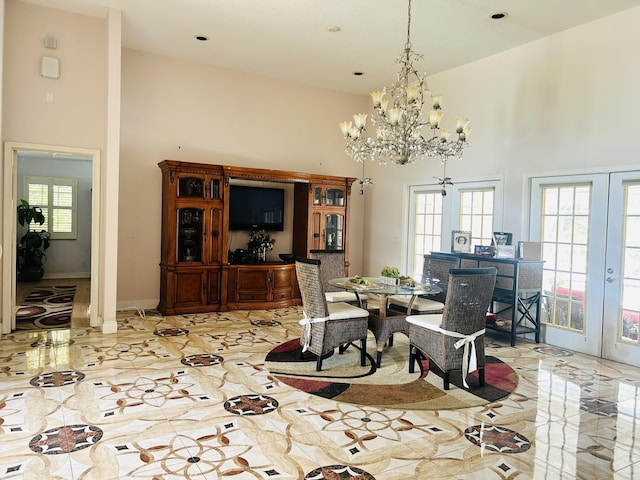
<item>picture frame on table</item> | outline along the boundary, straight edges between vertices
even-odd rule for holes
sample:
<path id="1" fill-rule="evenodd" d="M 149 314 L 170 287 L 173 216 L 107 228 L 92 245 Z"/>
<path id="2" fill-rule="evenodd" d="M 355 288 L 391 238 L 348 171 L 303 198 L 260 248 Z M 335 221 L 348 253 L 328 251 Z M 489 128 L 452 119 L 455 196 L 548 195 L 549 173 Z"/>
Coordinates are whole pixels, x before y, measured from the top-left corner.
<path id="1" fill-rule="evenodd" d="M 516 245 L 497 245 L 496 248 L 495 258 L 515 258 L 516 254 Z"/>
<path id="2" fill-rule="evenodd" d="M 492 257 L 493 255 L 494 257 L 494 246 L 482 245 L 475 245 L 474 248 L 474 253 L 475 255 Z"/>
<path id="3" fill-rule="evenodd" d="M 493 245 L 512 245 L 512 237 L 513 237 L 512 233 L 506 232 L 493 232 L 492 246 Z"/>
<path id="4" fill-rule="evenodd" d="M 471 231 L 465 231 L 453 230 L 451 234 L 451 253 L 471 253 Z"/>

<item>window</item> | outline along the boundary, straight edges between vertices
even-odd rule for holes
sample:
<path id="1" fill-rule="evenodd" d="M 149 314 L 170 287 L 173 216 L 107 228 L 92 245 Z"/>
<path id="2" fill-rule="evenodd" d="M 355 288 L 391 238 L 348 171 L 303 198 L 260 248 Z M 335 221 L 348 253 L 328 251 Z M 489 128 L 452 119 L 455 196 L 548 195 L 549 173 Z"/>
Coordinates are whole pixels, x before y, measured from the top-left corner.
<path id="1" fill-rule="evenodd" d="M 490 245 L 494 230 L 493 226 L 494 210 L 494 188 L 480 189 L 465 189 L 460 191 L 460 213 L 459 230 L 468 231 L 472 231 L 472 245 Z"/>
<path id="2" fill-rule="evenodd" d="M 37 228 L 48 231 L 53 239 L 77 239 L 76 221 L 77 222 L 76 202 L 77 180 L 68 178 L 42 177 L 30 177 L 24 176 L 24 196 L 31 205 L 40 207 L 45 217 L 45 223 Z"/>
<path id="3" fill-rule="evenodd" d="M 493 232 L 501 229 L 501 211 L 502 189 L 499 181 L 469 182 L 455 184 L 447 196 L 442 196 L 442 187 L 438 185 L 411 186 L 409 192 L 409 217 L 407 249 L 407 271 L 414 278 L 418 279 L 422 276 L 423 256 L 432 251 L 451 252 L 450 234 L 452 230 L 468 230 L 472 232 L 472 245 L 490 245 Z"/>

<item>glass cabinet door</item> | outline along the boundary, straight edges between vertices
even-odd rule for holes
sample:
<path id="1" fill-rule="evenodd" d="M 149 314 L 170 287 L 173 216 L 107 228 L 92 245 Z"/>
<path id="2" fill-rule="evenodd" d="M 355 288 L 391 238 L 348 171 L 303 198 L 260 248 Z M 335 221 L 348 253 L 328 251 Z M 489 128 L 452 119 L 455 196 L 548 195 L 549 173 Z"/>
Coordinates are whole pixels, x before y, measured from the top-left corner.
<path id="1" fill-rule="evenodd" d="M 178 227 L 177 250 L 177 262 L 202 262 L 203 242 L 204 238 L 203 233 L 204 210 L 193 208 L 183 208 L 178 210 Z"/>
<path id="2" fill-rule="evenodd" d="M 344 190 L 340 188 L 328 188 L 326 192 L 326 206 L 344 206 Z"/>
<path id="3" fill-rule="evenodd" d="M 316 186 L 313 190 L 313 205 L 314 205 L 318 206 L 322 204 L 322 187 Z"/>
<path id="4" fill-rule="evenodd" d="M 194 198 L 204 198 L 205 183 L 203 177 L 183 176 L 178 177 L 178 197 L 185 198 L 185 197 Z"/>
<path id="5" fill-rule="evenodd" d="M 343 247 L 344 215 L 336 213 L 327 214 L 325 218 L 325 250 L 341 250 Z"/>

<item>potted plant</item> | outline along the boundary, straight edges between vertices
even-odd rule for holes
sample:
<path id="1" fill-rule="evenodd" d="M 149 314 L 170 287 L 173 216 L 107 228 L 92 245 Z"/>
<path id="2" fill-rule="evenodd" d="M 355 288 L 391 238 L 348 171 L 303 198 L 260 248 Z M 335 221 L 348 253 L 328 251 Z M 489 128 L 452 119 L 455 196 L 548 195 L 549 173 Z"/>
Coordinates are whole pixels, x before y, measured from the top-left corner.
<path id="1" fill-rule="evenodd" d="M 41 279 L 44 273 L 43 265 L 46 260 L 45 250 L 49 248 L 50 244 L 50 234 L 44 230 L 39 231 L 31 227 L 35 224 L 42 225 L 45 221 L 45 217 L 40 207 L 32 207 L 26 200 L 22 199 L 17 208 L 17 217 L 19 224 L 23 227 L 27 226 L 27 230 L 20 240 L 17 249 L 17 271 L 18 279 L 24 281 L 36 281 Z"/>

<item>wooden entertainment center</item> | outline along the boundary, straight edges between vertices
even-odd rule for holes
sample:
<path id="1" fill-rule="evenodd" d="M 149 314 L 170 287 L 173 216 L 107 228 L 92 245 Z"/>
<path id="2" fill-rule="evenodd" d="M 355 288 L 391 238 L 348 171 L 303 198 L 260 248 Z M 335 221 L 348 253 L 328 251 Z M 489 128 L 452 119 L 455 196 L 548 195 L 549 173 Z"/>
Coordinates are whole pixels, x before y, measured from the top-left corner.
<path id="1" fill-rule="evenodd" d="M 345 250 L 345 276 L 348 273 L 349 206 L 351 187 L 356 178 L 319 175 L 285 171 L 165 160 L 158 164 L 162 172 L 161 274 L 159 311 L 165 315 L 245 309 L 265 309 L 299 305 L 301 301 L 293 263 L 277 262 L 230 264 L 228 253 L 229 231 L 229 198 L 230 180 L 236 179 L 293 184 L 293 209 L 292 254 L 308 257 L 311 250 Z"/>

